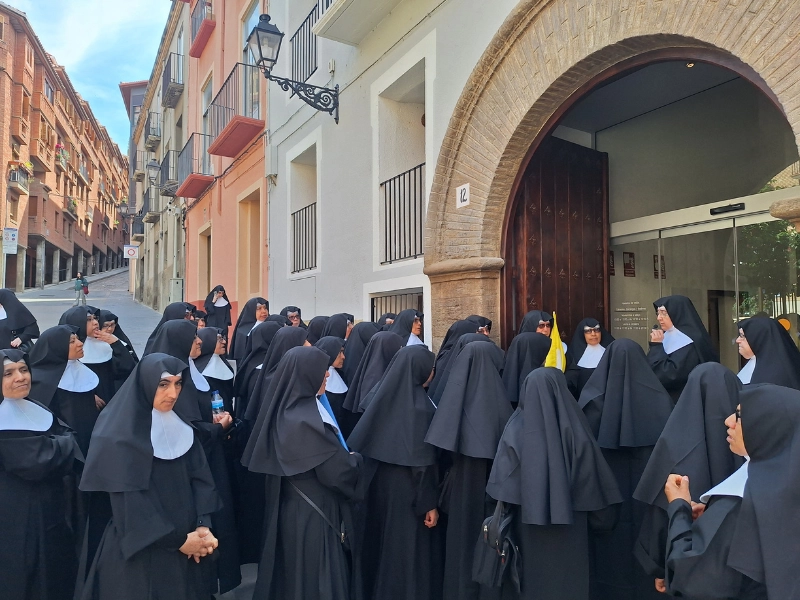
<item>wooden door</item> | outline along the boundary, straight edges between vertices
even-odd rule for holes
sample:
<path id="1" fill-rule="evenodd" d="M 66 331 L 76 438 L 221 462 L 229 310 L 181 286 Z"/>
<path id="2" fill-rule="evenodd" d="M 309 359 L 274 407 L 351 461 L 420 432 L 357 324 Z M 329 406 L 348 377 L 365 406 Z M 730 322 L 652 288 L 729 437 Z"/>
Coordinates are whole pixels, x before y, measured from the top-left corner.
<path id="1" fill-rule="evenodd" d="M 537 149 L 520 180 L 508 218 L 505 240 L 505 266 L 503 270 L 503 340 L 506 347 L 517 331 L 521 320 L 526 312 L 537 309 L 557 313 L 562 340 L 569 342 L 577 324 L 582 318 L 595 317 L 608 328 L 608 216 L 607 155 L 551 136 Z"/>

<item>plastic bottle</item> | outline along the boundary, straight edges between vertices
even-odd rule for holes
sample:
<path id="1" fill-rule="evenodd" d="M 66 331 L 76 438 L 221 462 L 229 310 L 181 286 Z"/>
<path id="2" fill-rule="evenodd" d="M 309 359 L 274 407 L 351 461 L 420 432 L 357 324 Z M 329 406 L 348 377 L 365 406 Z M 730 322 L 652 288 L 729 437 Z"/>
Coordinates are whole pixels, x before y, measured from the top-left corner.
<path id="1" fill-rule="evenodd" d="M 221 396 L 218 391 L 212 391 L 212 400 L 211 404 L 212 406 L 212 413 L 215 415 L 221 414 L 225 412 L 223 400 Z"/>

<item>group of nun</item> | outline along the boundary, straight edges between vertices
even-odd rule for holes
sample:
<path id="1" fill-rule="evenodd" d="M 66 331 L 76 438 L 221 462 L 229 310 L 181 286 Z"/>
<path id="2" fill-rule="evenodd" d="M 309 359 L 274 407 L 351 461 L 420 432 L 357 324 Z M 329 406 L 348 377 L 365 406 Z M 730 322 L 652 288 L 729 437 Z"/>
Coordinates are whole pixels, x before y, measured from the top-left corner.
<path id="1" fill-rule="evenodd" d="M 582 319 L 568 345 L 554 335 L 554 317 L 540 310 L 526 314 L 505 353 L 492 339 L 492 320 L 475 314 L 451 324 L 436 355 L 422 341 L 423 315 L 413 308 L 358 324 L 347 312 L 304 322 L 297 305 L 270 316 L 268 300 L 257 296 L 243 305 L 234 324 L 224 288 L 217 286 L 199 311 L 187 302 L 170 304 L 139 358 L 114 314 L 88 306 L 68 309 L 57 326 L 42 332 L 22 318 L 6 335 L 0 425 L 0 573 L 4 596 L 16 600 L 207 599 L 241 584 L 240 564 L 259 563 L 253 598 L 299 600 L 449 600 L 517 599 L 634 600 L 655 598 L 800 600 L 797 509 L 800 495 L 800 351 L 777 320 L 759 316 L 739 322 L 736 342 L 745 365 L 737 375 L 719 364 L 715 347 L 690 299 L 673 295 L 654 302 L 659 328 L 652 331 L 647 353 L 631 339 L 614 339 L 595 318 Z M 508 518 L 509 563 L 481 550 L 487 522 Z M 486 557 L 504 576 L 486 579 Z M 10 343 L 39 338 L 28 352 Z M 558 353 L 566 355 L 561 367 L 548 366 Z M 6 318 L 18 318 L 10 300 Z"/>

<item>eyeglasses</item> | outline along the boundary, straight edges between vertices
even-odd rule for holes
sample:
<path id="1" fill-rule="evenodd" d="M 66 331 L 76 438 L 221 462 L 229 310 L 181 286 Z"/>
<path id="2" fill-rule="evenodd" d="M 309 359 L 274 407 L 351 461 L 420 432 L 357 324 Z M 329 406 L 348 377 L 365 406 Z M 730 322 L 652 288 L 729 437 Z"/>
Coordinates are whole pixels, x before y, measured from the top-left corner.
<path id="1" fill-rule="evenodd" d="M 551 323 L 548 321 L 539 321 L 538 327 L 551 327 Z"/>
<path id="2" fill-rule="evenodd" d="M 740 407 L 737 406 L 736 411 L 735 409 L 736 421 L 737 423 L 741 421 L 741 412 Z"/>
<path id="3" fill-rule="evenodd" d="M 665 309 L 659 309 L 656 311 L 658 316 L 669 316 L 667 310 Z"/>
<path id="4" fill-rule="evenodd" d="M 585 326 L 584 327 L 584 332 L 587 333 L 593 332 L 597 332 L 599 333 L 601 329 L 600 325 L 598 325 L 593 327 Z"/>

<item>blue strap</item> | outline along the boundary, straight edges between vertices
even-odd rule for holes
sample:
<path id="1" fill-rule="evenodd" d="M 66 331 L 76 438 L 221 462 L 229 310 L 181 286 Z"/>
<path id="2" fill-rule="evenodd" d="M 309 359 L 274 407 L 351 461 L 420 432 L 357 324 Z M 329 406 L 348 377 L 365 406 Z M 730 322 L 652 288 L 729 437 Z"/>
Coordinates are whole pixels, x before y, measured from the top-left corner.
<path id="1" fill-rule="evenodd" d="M 340 442 L 345 449 L 345 450 L 349 451 L 349 448 L 346 443 L 340 431 L 340 428 L 337 420 L 334 414 L 331 406 L 325 394 L 319 395 L 319 401 L 323 406 L 336 424 L 337 429 L 336 434 Z"/>

